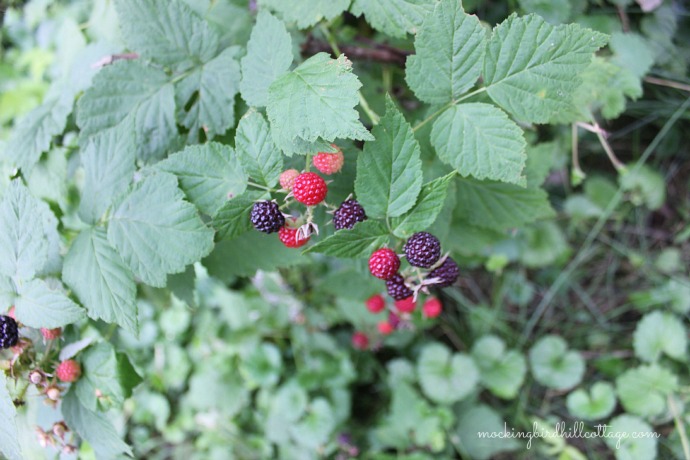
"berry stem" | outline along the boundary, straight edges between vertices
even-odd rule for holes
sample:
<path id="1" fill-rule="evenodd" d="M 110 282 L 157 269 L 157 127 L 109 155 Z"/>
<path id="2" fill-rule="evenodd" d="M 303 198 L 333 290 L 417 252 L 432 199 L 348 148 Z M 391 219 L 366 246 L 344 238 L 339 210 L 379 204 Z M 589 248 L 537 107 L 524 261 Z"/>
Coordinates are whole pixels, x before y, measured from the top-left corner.
<path id="1" fill-rule="evenodd" d="M 249 181 L 248 180 L 247 185 L 250 186 L 271 192 L 275 192 L 276 190 L 259 184 Z"/>

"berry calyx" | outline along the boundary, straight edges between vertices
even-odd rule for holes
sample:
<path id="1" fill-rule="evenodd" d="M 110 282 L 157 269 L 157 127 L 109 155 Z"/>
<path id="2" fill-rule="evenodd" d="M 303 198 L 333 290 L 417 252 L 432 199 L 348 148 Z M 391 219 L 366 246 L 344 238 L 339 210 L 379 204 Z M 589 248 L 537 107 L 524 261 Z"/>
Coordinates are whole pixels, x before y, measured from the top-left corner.
<path id="1" fill-rule="evenodd" d="M 292 190 L 296 178 L 300 173 L 295 169 L 289 169 L 282 172 L 279 178 L 279 182 L 281 186 L 284 190 Z"/>
<path id="2" fill-rule="evenodd" d="M 409 297 L 395 301 L 395 305 L 398 311 L 402 313 L 411 313 L 415 310 L 416 306 L 416 302 L 413 296 L 409 296 Z"/>
<path id="3" fill-rule="evenodd" d="M 81 366 L 77 361 L 73 360 L 67 360 L 60 363 L 56 369 L 56 375 L 59 380 L 63 382 L 70 383 L 77 381 L 81 375 Z"/>
<path id="4" fill-rule="evenodd" d="M 300 173 L 295 179 L 292 190 L 294 196 L 297 201 L 308 206 L 313 206 L 319 204 L 325 199 L 328 189 L 325 180 L 315 173 L 311 172 Z"/>
<path id="5" fill-rule="evenodd" d="M 367 217 L 363 207 L 354 199 L 345 200 L 334 213 L 333 218 L 333 223 L 336 230 L 345 229 L 352 229 L 357 222 L 361 222 L 367 219 Z"/>
<path id="6" fill-rule="evenodd" d="M 309 241 L 310 237 L 303 238 L 299 239 L 299 230 L 296 228 L 292 228 L 285 226 L 279 230 L 279 239 L 286 247 L 291 248 L 298 248 L 305 245 Z"/>
<path id="7" fill-rule="evenodd" d="M 60 328 L 49 329 L 45 328 L 40 328 L 41 333 L 46 340 L 52 340 L 56 339 L 60 337 L 62 333 L 62 329 Z"/>
<path id="8" fill-rule="evenodd" d="M 386 285 L 388 294 L 395 300 L 402 300 L 412 296 L 414 292 L 406 286 L 403 277 L 399 274 L 395 274 L 392 278 L 386 281 Z"/>
<path id="9" fill-rule="evenodd" d="M 423 305 L 422 310 L 424 316 L 428 318 L 435 318 L 439 316 L 442 312 L 442 303 L 438 298 L 432 297 L 427 299 Z"/>
<path id="10" fill-rule="evenodd" d="M 377 314 L 385 309 L 385 299 L 379 294 L 375 294 L 366 300 L 365 304 L 367 309 L 372 313 Z"/>
<path id="11" fill-rule="evenodd" d="M 394 331 L 394 328 L 392 324 L 387 321 L 382 321 L 377 324 L 377 328 L 380 333 L 385 336 L 389 335 L 390 334 Z"/>
<path id="12" fill-rule="evenodd" d="M 428 268 L 435 264 L 439 260 L 441 253 L 441 246 L 439 240 L 434 236 L 427 232 L 419 232 L 412 235 L 407 241 L 404 247 L 404 252 L 407 259 L 410 264 L 417 267 Z"/>
<path id="13" fill-rule="evenodd" d="M 366 350 L 369 345 L 369 340 L 366 334 L 359 332 L 355 332 L 352 336 L 352 344 L 355 349 L 362 350 Z"/>
<path id="14" fill-rule="evenodd" d="M 340 171 L 344 163 L 344 157 L 342 152 L 339 148 L 336 153 L 319 152 L 313 159 L 313 164 L 315 168 L 325 175 L 330 175 Z M 336 148 L 335 144 L 330 144 Z"/>
<path id="15" fill-rule="evenodd" d="M 279 208 L 278 204 L 272 201 L 259 201 L 254 204 L 251 213 L 251 222 L 255 229 L 264 233 L 271 233 L 278 232 L 285 224 L 285 218 Z"/>
<path id="16" fill-rule="evenodd" d="M 441 288 L 450 286 L 455 283 L 459 276 L 459 269 L 457 264 L 451 257 L 447 257 L 445 261 L 438 267 L 433 270 L 427 275 L 427 279 L 437 278 L 437 282 L 434 285 Z"/>
<path id="17" fill-rule="evenodd" d="M 0 315 L 0 349 L 4 349 L 14 347 L 18 342 L 18 325 L 15 319 L 9 316 Z"/>
<path id="18" fill-rule="evenodd" d="M 392 249 L 386 248 L 381 248 L 372 253 L 369 259 L 369 269 L 372 275 L 380 279 L 388 280 L 395 276 L 400 267 L 400 260 L 397 255 Z"/>

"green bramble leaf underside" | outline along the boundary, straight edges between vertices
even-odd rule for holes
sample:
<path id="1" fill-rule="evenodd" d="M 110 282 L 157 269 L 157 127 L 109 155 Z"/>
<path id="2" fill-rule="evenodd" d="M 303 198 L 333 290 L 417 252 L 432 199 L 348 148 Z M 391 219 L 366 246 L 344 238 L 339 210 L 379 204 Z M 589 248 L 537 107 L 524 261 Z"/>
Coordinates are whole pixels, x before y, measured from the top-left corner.
<path id="1" fill-rule="evenodd" d="M 4 372 L 0 372 L 0 454 L 6 457 L 10 460 L 20 460 L 24 458 L 18 440 L 19 439 L 17 427 L 15 420 L 16 412 L 15 406 L 9 393 L 7 387 L 7 380 Z"/>
<path id="2" fill-rule="evenodd" d="M 268 104 L 268 91 L 271 84 L 279 77 L 287 72 L 293 60 L 292 47 L 292 40 L 283 23 L 265 10 L 260 10 L 247 47 L 247 54 L 241 59 L 242 80 L 240 84 L 240 89 L 242 97 L 250 106 L 263 107 Z"/>
<path id="3" fill-rule="evenodd" d="M 420 157 L 420 147 L 409 124 L 388 96 L 386 113 L 372 132 L 376 140 L 365 143 L 363 151 L 357 158 L 357 175 L 355 183 L 355 193 L 359 201 L 366 210 L 368 216 L 376 218 L 400 216 L 413 207 L 421 189 L 422 181 L 422 165 Z"/>
<path id="4" fill-rule="evenodd" d="M 63 280 L 71 288 L 87 311 L 89 318 L 100 319 L 109 323 L 116 323 L 128 331 L 136 333 L 138 329 L 137 308 L 135 301 L 136 293 L 136 287 L 132 273 L 124 263 L 120 255 L 108 242 L 105 230 L 100 228 L 93 228 L 82 231 L 75 240 L 65 258 L 63 272 Z"/>
<path id="5" fill-rule="evenodd" d="M 441 160 L 457 169 L 462 176 L 473 176 L 478 179 L 496 180 L 526 186 L 526 179 L 523 173 L 527 157 L 525 153 L 526 143 L 523 136 L 523 131 L 501 110 L 493 105 L 481 103 L 468 103 L 454 106 L 444 112 L 434 123 L 431 134 L 431 141 Z"/>
<path id="6" fill-rule="evenodd" d="M 135 276 L 144 282 L 156 287 L 165 287 L 167 274 L 183 272 L 186 266 L 197 261 L 210 252 L 213 247 L 213 231 L 204 225 L 193 205 L 185 201 L 183 193 L 178 189 L 176 176 L 166 173 L 156 173 L 145 178 L 139 183 L 135 185 L 129 195 L 114 209 L 109 221 L 108 230 L 108 240 L 120 254 Z"/>
<path id="7" fill-rule="evenodd" d="M 362 84 L 352 72 L 352 63 L 343 55 L 334 60 L 325 53 L 318 53 L 307 60 L 291 72 L 281 76 L 270 86 L 267 110 L 273 137 L 277 145 L 289 155 L 296 151 L 293 141 L 312 143 L 322 139 L 331 143 L 337 138 L 368 140 L 374 139 L 359 120 L 359 114 L 354 108 L 359 102 L 358 91 Z"/>
<path id="8" fill-rule="evenodd" d="M 343 229 L 336 232 L 327 238 L 305 249 L 303 253 L 316 252 L 336 257 L 347 258 L 353 258 L 368 257 L 375 249 L 384 245 L 388 240 L 389 236 L 389 232 L 385 225 L 378 221 L 372 220 L 357 223 L 352 229 Z"/>
<path id="9" fill-rule="evenodd" d="M 375 1 L 367 0 L 354 0 L 350 10 L 355 16 L 360 16 L 364 14 L 367 21 L 373 28 L 391 36 L 400 38 L 404 38 L 407 33 L 415 34 L 423 22 L 427 14 L 431 13 L 437 0 L 379 0 Z"/>
<path id="10" fill-rule="evenodd" d="M 687 361 L 687 334 L 686 329 L 683 324 L 674 314 L 655 311 L 644 316 L 638 323 L 633 336 L 633 344 L 636 356 L 645 361 L 650 362 L 655 362 L 664 354 L 674 359 L 683 361 Z"/>
<path id="11" fill-rule="evenodd" d="M 579 75 L 591 62 L 595 51 L 606 44 L 607 36 L 575 24 L 552 26 L 534 14 L 521 17 L 511 16 L 495 28 L 486 48 L 483 75 L 488 94 L 494 101 L 515 117 L 526 122 L 545 123 L 557 118 L 560 112 L 572 110 L 574 92 L 581 83 Z"/>
<path id="12" fill-rule="evenodd" d="M 424 230 L 433 224 L 444 206 L 449 186 L 452 180 L 455 176 L 455 172 L 449 174 L 436 179 L 424 185 L 423 186 L 414 207 L 402 216 L 394 218 L 391 222 L 394 235 L 405 239 L 414 233 Z"/>
<path id="13" fill-rule="evenodd" d="M 58 289 L 53 289 L 44 281 L 40 279 L 36 279 L 23 283 L 19 288 L 15 304 L 17 319 L 28 326 L 35 328 L 58 328 L 76 322 L 84 317 L 84 310 L 67 297 L 65 293 Z"/>
<path id="14" fill-rule="evenodd" d="M 197 64 L 207 62 L 217 55 L 219 44 L 218 35 L 208 22 L 197 16 L 189 6 L 179 0 L 117 0 L 115 4 L 122 31 L 122 37 L 130 49 L 145 57 L 161 64 L 179 69 L 185 69 Z"/>
<path id="15" fill-rule="evenodd" d="M 271 187 L 277 184 L 283 168 L 283 160 L 281 152 L 275 145 L 271 136 L 269 126 L 261 113 L 250 111 L 240 120 L 235 137 L 235 148 L 240 161 L 246 174 L 260 184 Z"/>
<path id="16" fill-rule="evenodd" d="M 258 191 L 248 191 L 243 194 L 225 202 L 215 215 L 212 224 L 217 232 L 217 240 L 234 239 L 252 228 L 250 217 L 251 211 L 255 202 L 265 197 L 268 192 Z"/>
<path id="17" fill-rule="evenodd" d="M 436 5 L 433 12 L 426 17 L 415 40 L 415 55 L 409 57 L 406 66 L 406 81 L 419 99 L 430 104 L 447 104 L 467 91 L 475 84 L 481 73 L 487 33 L 476 16 L 466 14 L 458 0 L 443 0 Z"/>
<path id="18" fill-rule="evenodd" d="M 329 20 L 334 18 L 339 15 L 348 8 L 351 0 L 259 0 L 259 4 L 269 8 L 279 13 L 286 22 L 293 22 L 297 24 L 298 28 L 302 29 L 310 27 L 322 20 Z"/>
<path id="19" fill-rule="evenodd" d="M 188 199 L 203 212 L 209 215 L 214 215 L 217 211 L 228 199 L 241 194 L 245 191 L 247 184 L 247 177 L 232 147 L 214 142 L 199 145 L 189 146 L 182 151 L 171 155 L 166 159 L 156 164 L 156 169 L 177 175 L 180 188 L 184 191 Z"/>

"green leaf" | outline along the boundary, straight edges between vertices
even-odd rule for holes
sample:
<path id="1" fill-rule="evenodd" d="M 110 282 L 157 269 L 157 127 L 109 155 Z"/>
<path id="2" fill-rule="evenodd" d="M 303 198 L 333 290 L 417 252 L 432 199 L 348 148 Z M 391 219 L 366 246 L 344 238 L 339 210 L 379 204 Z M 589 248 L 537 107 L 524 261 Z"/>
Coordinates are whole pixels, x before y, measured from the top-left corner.
<path id="1" fill-rule="evenodd" d="M 156 164 L 154 168 L 177 175 L 180 188 L 184 191 L 187 198 L 203 212 L 213 216 L 223 204 L 230 198 L 240 195 L 245 191 L 247 184 L 247 178 L 238 159 L 232 147 L 214 142 L 204 144 L 189 146 L 182 151 L 171 155 L 166 159 Z"/>
<path id="2" fill-rule="evenodd" d="M 431 343 L 424 346 L 420 354 L 417 365 L 417 374 L 423 393 L 431 400 L 440 404 L 452 404 L 468 396 L 476 387 L 479 381 L 479 372 L 471 358 L 466 355 L 457 353 L 452 354 L 447 347 L 439 343 Z"/>
<path id="3" fill-rule="evenodd" d="M 144 57 L 164 65 L 181 69 L 186 69 L 195 65 L 200 61 L 206 63 L 217 54 L 219 46 L 219 37 L 206 21 L 199 17 L 184 3 L 178 0 L 117 0 L 115 3 L 122 31 L 122 37 L 130 49 Z"/>
<path id="4" fill-rule="evenodd" d="M 616 32 L 611 35 L 609 42 L 609 48 L 614 54 L 611 59 L 611 62 L 624 69 L 629 71 L 638 78 L 644 77 L 649 71 L 654 63 L 654 55 L 646 40 L 638 34 L 629 32 Z"/>
<path id="5" fill-rule="evenodd" d="M 358 156 L 355 192 L 359 201 L 366 210 L 368 216 L 376 218 L 400 216 L 412 208 L 421 190 L 422 178 L 420 147 L 409 124 L 389 97 L 386 103 L 386 114 L 372 132 L 376 140 L 365 143 L 363 152 Z"/>
<path id="6" fill-rule="evenodd" d="M 612 419 L 609 423 L 607 429 L 607 433 L 614 434 L 605 438 L 606 444 L 612 449 L 615 454 L 616 460 L 653 460 L 657 458 L 657 432 L 648 424 L 637 417 L 626 414 L 622 414 Z"/>
<path id="7" fill-rule="evenodd" d="M 293 60 L 292 45 L 292 40 L 283 23 L 265 10 L 260 10 L 247 47 L 247 54 L 241 59 L 242 78 L 240 89 L 243 99 L 251 106 L 262 107 L 268 104 L 268 91 L 271 84 L 279 77 L 288 72 L 290 66 Z"/>
<path id="8" fill-rule="evenodd" d="M 334 234 L 304 250 L 304 253 L 314 252 L 321 253 L 335 257 L 346 258 L 353 258 L 368 257 L 374 249 L 382 246 L 388 241 L 389 235 L 388 229 L 378 221 L 369 220 L 357 223 L 352 229 L 343 229 L 335 232 Z"/>
<path id="9" fill-rule="evenodd" d="M 631 202 L 638 206 L 643 204 L 651 210 L 656 210 L 662 207 L 666 200 L 666 182 L 664 176 L 659 172 L 646 165 L 627 171 L 619 177 L 621 188 L 629 193 Z"/>
<path id="10" fill-rule="evenodd" d="M 460 411 L 459 416 L 457 430 L 457 434 L 461 442 L 462 447 L 467 450 L 468 458 L 479 460 L 487 460 L 491 458 L 498 457 L 499 453 L 519 450 L 524 449 L 524 445 L 516 440 L 509 437 L 498 438 L 480 437 L 477 433 L 502 433 L 506 428 L 506 422 L 499 414 L 488 406 L 483 404 Z"/>
<path id="11" fill-rule="evenodd" d="M 495 336 L 489 335 L 481 338 L 474 344 L 471 354 L 480 372 L 480 382 L 493 393 L 501 398 L 512 399 L 516 397 L 524 380 L 527 368 L 524 356 L 516 350 L 507 350 L 504 341 Z"/>
<path id="12" fill-rule="evenodd" d="M 526 13 L 535 13 L 543 18 L 548 22 L 552 24 L 558 24 L 570 22 L 569 20 L 571 16 L 573 5 L 569 0 L 518 0 L 521 9 Z"/>
<path id="13" fill-rule="evenodd" d="M 424 230 L 435 222 L 444 205 L 447 195 L 448 187 L 455 175 L 454 172 L 436 179 L 424 185 L 421 190 L 414 207 L 405 214 L 392 220 L 393 233 L 400 238 L 404 238 L 408 237 L 414 233 Z"/>
<path id="14" fill-rule="evenodd" d="M 630 300 L 639 309 L 646 310 L 653 307 L 667 304 L 676 312 L 680 314 L 684 314 L 690 311 L 690 279 L 677 277 L 671 278 L 664 284 L 658 287 L 647 290 L 634 292 L 630 294 Z"/>
<path id="15" fill-rule="evenodd" d="M 485 47 L 486 31 L 476 16 L 465 13 L 460 2 L 453 0 L 443 0 L 437 3 L 433 13 L 428 15 L 415 39 L 416 54 L 408 58 L 406 65 L 406 81 L 419 99 L 430 104 L 447 104 L 473 87 L 481 73 Z"/>
<path id="16" fill-rule="evenodd" d="M 109 416 L 105 413 L 92 411 L 83 406 L 78 398 L 75 390 L 72 389 L 65 394 L 62 402 L 61 409 L 66 423 L 72 430 L 76 432 L 92 446 L 98 458 L 108 459 L 115 458 L 121 453 L 125 453 L 133 457 L 133 454 L 129 446 L 124 443 L 109 420 Z"/>
<path id="17" fill-rule="evenodd" d="M 286 22 L 295 22 L 300 29 L 308 28 L 316 24 L 322 20 L 330 20 L 341 14 L 350 5 L 350 0 L 259 0 L 259 5 L 269 7 L 280 14 Z"/>
<path id="18" fill-rule="evenodd" d="M 238 370 L 244 379 L 248 388 L 253 389 L 266 386 L 274 386 L 280 379 L 282 367 L 282 358 L 279 350 L 275 345 L 268 343 L 262 343 L 260 346 L 252 348 L 247 355 L 243 357 Z"/>
<path id="19" fill-rule="evenodd" d="M 35 328 L 57 328 L 76 322 L 84 317 L 84 310 L 67 297 L 65 293 L 58 289 L 53 289 L 44 281 L 40 279 L 35 279 L 24 283 L 18 288 L 18 296 L 15 302 L 17 319 L 28 326 Z"/>
<path id="20" fill-rule="evenodd" d="M 362 84 L 352 72 L 352 64 L 343 54 L 333 61 L 327 53 L 318 53 L 305 61 L 293 71 L 278 78 L 269 88 L 267 112 L 275 143 L 289 155 L 297 150 L 292 144 L 296 139 L 312 143 L 322 138 L 331 143 L 337 138 L 367 140 L 374 139 L 359 120 L 359 114 L 354 108 L 359 100 L 358 91 Z"/>
<path id="21" fill-rule="evenodd" d="M 633 343 L 636 356 L 645 361 L 650 362 L 658 361 L 663 353 L 676 360 L 687 361 L 687 331 L 683 324 L 675 315 L 658 311 L 655 311 L 644 316 L 637 324 L 633 337 Z"/>
<path id="22" fill-rule="evenodd" d="M 212 224 L 217 232 L 217 240 L 234 239 L 252 228 L 250 217 L 251 211 L 255 202 L 265 197 L 266 192 L 256 191 L 248 191 L 242 195 L 225 202 L 215 215 Z"/>
<path id="23" fill-rule="evenodd" d="M 268 123 L 260 113 L 252 111 L 243 116 L 238 125 L 235 138 L 235 147 L 240 161 L 247 175 L 260 184 L 272 187 L 277 184 L 283 168 L 283 161 L 281 152 L 275 145 L 271 137 Z"/>
<path id="24" fill-rule="evenodd" d="M 90 318 L 101 319 L 109 323 L 115 322 L 130 332 L 138 331 L 137 307 L 135 302 L 136 292 L 136 287 L 132 273 L 125 265 L 120 255 L 108 242 L 105 230 L 100 228 L 83 230 L 74 241 L 65 258 L 63 273 L 63 278 L 65 282 L 74 292 L 86 309 Z"/>
<path id="25" fill-rule="evenodd" d="M 526 165 L 524 170 L 527 182 L 527 187 L 532 188 L 538 188 L 544 183 L 554 162 L 554 159 L 559 151 L 559 145 L 555 142 L 543 142 L 538 144 L 527 147 L 527 156 Z"/>
<path id="26" fill-rule="evenodd" d="M 534 223 L 524 229 L 519 238 L 520 262 L 529 268 L 535 268 L 548 266 L 566 258 L 570 250 L 566 237 L 560 227 L 553 221 L 543 221 Z"/>
<path id="27" fill-rule="evenodd" d="M 309 403 L 305 417 L 298 422 L 289 426 L 290 433 L 297 443 L 313 451 L 321 449 L 328 441 L 332 435 L 336 425 L 333 409 L 326 399 L 322 397 L 318 397 Z"/>
<path id="28" fill-rule="evenodd" d="M 367 21 L 373 28 L 391 36 L 400 38 L 404 38 L 407 33 L 415 34 L 424 21 L 425 16 L 433 11 L 436 0 L 380 0 L 376 1 L 364 0 L 354 0 L 350 10 L 356 16 L 360 16 L 364 14 Z"/>
<path id="29" fill-rule="evenodd" d="M 547 335 L 542 338 L 530 349 L 529 354 L 530 363 L 533 375 L 538 382 L 545 386 L 559 390 L 565 390 L 573 387 L 582 381 L 585 370 L 585 363 L 578 351 L 569 351 L 565 340 L 559 336 Z"/>
<path id="30" fill-rule="evenodd" d="M 469 103 L 454 106 L 442 114 L 434 123 L 431 135 L 431 140 L 441 160 L 457 169 L 462 176 L 472 175 L 478 179 L 489 179 L 512 183 L 526 187 L 526 179 L 523 173 L 526 160 L 525 149 L 526 145 L 522 130 L 501 110 L 490 104 L 478 103 Z"/>
<path id="31" fill-rule="evenodd" d="M 126 192 L 133 178 L 135 170 L 135 146 L 131 133 L 134 128 L 131 123 L 123 123 L 117 127 L 109 129 L 91 137 L 87 142 L 80 155 L 81 161 L 85 171 L 84 185 L 79 206 L 79 217 L 86 223 L 95 224 L 102 216 L 108 207 L 113 203 L 114 199 Z"/>
<path id="32" fill-rule="evenodd" d="M 19 180 L 15 180 L 10 183 L 0 203 L 0 259 L 0 274 L 20 280 L 30 280 L 45 267 L 52 252 L 52 239 L 57 236 L 57 220 L 46 203 L 31 196 L 27 188 Z"/>
<path id="33" fill-rule="evenodd" d="M 20 460 L 24 458 L 18 441 L 19 436 L 15 420 L 16 412 L 15 406 L 9 393 L 7 387 L 7 381 L 5 376 L 5 372 L 0 372 L 0 453 L 10 460 Z"/>
<path id="34" fill-rule="evenodd" d="M 235 97 L 239 90 L 240 76 L 240 67 L 236 57 L 240 48 L 230 47 L 208 62 L 196 68 L 192 73 L 177 84 L 176 91 L 177 106 L 186 108 L 179 116 L 182 125 L 189 129 L 188 142 L 194 143 L 199 141 L 199 133 L 202 129 L 206 139 L 211 139 L 226 132 L 235 122 L 234 111 Z"/>
<path id="35" fill-rule="evenodd" d="M 536 15 L 520 17 L 512 15 L 495 28 L 487 46 L 483 75 L 489 96 L 511 114 L 525 122 L 546 123 L 556 118 L 560 112 L 572 110 L 572 95 L 581 82 L 579 75 L 591 62 L 595 51 L 606 44 L 607 36 L 575 24 L 552 26 Z"/>
<path id="36" fill-rule="evenodd" d="M 614 411 L 616 404 L 616 399 L 613 385 L 607 382 L 598 382 L 591 386 L 590 393 L 583 389 L 579 389 L 569 394 L 566 401 L 568 410 L 573 417 L 584 420 L 599 420 L 607 417 Z"/>
<path id="37" fill-rule="evenodd" d="M 178 188 L 175 176 L 165 173 L 158 173 L 146 177 L 139 183 L 135 185 L 130 193 L 112 213 L 108 227 L 108 240 L 119 253 L 135 275 L 147 284 L 158 287 L 164 287 L 167 274 L 183 272 L 186 266 L 197 261 L 210 252 L 213 247 L 213 231 L 203 224 L 194 206 L 183 200 L 183 194 Z"/>
<path id="38" fill-rule="evenodd" d="M 133 122 L 135 128 L 133 140 L 137 148 L 137 157 L 145 160 L 152 159 L 159 159 L 179 143 L 175 115 L 175 104 L 174 89 L 167 74 L 162 70 L 146 64 L 138 60 L 121 60 L 105 67 L 94 77 L 93 84 L 78 101 L 77 123 L 81 129 L 81 139 L 85 140 L 98 132 L 117 126 L 124 122 Z"/>
<path id="39" fill-rule="evenodd" d="M 500 230 L 504 230 L 514 227 L 518 227 L 527 223 L 554 216 L 554 212 L 549 202 L 547 193 L 541 189 L 527 189 L 514 185 L 488 181 L 483 182 L 472 179 L 466 179 L 457 182 L 457 205 L 455 213 L 478 227 Z"/>

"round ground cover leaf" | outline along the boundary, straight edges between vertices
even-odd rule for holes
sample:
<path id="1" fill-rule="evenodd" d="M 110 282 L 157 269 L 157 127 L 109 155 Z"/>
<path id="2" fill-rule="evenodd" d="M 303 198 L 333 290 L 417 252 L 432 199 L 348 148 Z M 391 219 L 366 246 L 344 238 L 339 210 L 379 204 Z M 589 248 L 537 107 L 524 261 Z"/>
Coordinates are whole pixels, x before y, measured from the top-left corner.
<path id="1" fill-rule="evenodd" d="M 683 361 L 687 360 L 687 332 L 682 322 L 673 314 L 656 311 L 644 316 L 638 323 L 633 338 L 633 343 L 636 356 L 645 361 L 654 362 L 658 360 L 662 353 L 674 359 Z"/>
<path id="2" fill-rule="evenodd" d="M 431 134 L 431 141 L 441 160 L 457 169 L 462 176 L 473 176 L 479 179 L 489 179 L 512 183 L 526 187 L 526 178 L 523 173 L 527 157 L 525 153 L 526 143 L 523 136 L 523 131 L 501 110 L 493 105 L 481 103 L 468 103 L 454 106 L 444 112 L 434 123 Z"/>
<path id="3" fill-rule="evenodd" d="M 486 405 L 478 405 L 462 411 L 459 415 L 457 430 L 457 434 L 463 447 L 467 450 L 470 458 L 478 460 L 485 460 L 493 457 L 499 453 L 513 451 L 521 448 L 524 446 L 514 439 L 482 438 L 477 433 L 502 433 L 505 429 L 505 422 L 498 413 Z"/>
<path id="4" fill-rule="evenodd" d="M 657 442 L 658 435 L 650 425 L 637 417 L 625 414 L 614 418 L 609 422 L 606 433 L 610 433 L 611 437 L 605 437 L 606 443 L 613 451 L 617 460 L 653 460 L 657 458 Z"/>
<path id="5" fill-rule="evenodd" d="M 253 389 L 260 386 L 268 386 L 275 385 L 279 380 L 282 367 L 282 360 L 280 351 L 275 345 L 268 343 L 263 343 L 255 348 L 242 359 L 239 370 L 249 388 Z"/>
<path id="6" fill-rule="evenodd" d="M 515 350 L 507 350 L 504 341 L 497 337 L 489 335 L 481 338 L 475 343 L 472 349 L 472 357 L 480 372 L 480 379 L 482 384 L 497 396 L 507 399 L 515 398 L 524 380 L 527 368 L 524 356 Z"/>
<path id="7" fill-rule="evenodd" d="M 589 393 L 584 389 L 579 389 L 569 394 L 566 401 L 569 412 L 574 418 L 585 420 L 598 420 L 608 417 L 614 410 L 616 403 L 616 399 L 613 385 L 607 382 L 598 382 L 591 386 Z"/>
<path id="8" fill-rule="evenodd" d="M 453 354 L 446 346 L 438 343 L 432 343 L 424 347 L 420 354 L 417 365 L 418 378 L 423 392 L 429 399 L 440 404 L 452 404 L 468 396 L 477 386 L 479 379 L 479 372 L 471 358 L 466 355 L 457 353 Z"/>
<path id="9" fill-rule="evenodd" d="M 565 390 L 573 387 L 582 381 L 585 370 L 585 363 L 578 351 L 569 351 L 565 340 L 559 336 L 547 335 L 539 340 L 529 351 L 529 356 L 532 373 L 538 382 L 550 388 Z"/>
<path id="10" fill-rule="evenodd" d="M 670 371 L 655 364 L 643 366 L 628 370 L 616 379 L 616 390 L 621 403 L 627 412 L 644 417 L 654 417 L 662 414 L 666 409 L 667 396 L 672 392 L 677 390 L 679 378 Z"/>

